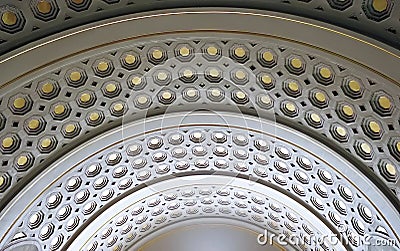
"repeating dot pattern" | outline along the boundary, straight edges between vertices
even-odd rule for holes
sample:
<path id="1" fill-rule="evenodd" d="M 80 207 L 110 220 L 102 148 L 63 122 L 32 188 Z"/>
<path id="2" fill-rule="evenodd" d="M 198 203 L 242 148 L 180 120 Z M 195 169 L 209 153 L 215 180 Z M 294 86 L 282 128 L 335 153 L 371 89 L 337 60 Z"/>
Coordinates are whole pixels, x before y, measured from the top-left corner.
<path id="1" fill-rule="evenodd" d="M 226 110 L 268 117 L 271 111 L 291 124 L 295 121 L 304 131 L 316 133 L 357 158 L 372 170 L 398 196 L 399 182 L 400 140 L 398 133 L 400 129 L 399 88 L 382 80 L 378 82 L 374 76 L 360 76 L 345 62 L 329 61 L 307 51 L 295 50 L 289 47 L 266 42 L 239 40 L 213 40 L 199 39 L 140 44 L 106 52 L 94 57 L 86 56 L 81 60 L 53 70 L 26 83 L 16 84 L 14 89 L 4 92 L 0 99 L 0 151 L 2 155 L 0 177 L 0 196 L 4 195 L 17 182 L 52 154 L 67 151 L 69 146 L 121 122 L 167 112 L 198 109 Z"/>
<path id="2" fill-rule="evenodd" d="M 49 0 L 36 0 L 22 1 L 4 0 L 0 6 L 0 42 L 1 46 L 0 54 L 32 40 L 47 36 L 51 33 L 73 27 L 77 24 L 90 22 L 116 15 L 133 13 L 156 8 L 166 8 L 192 6 L 196 7 L 214 5 L 227 6 L 224 2 L 219 3 L 214 1 L 198 3 L 164 1 L 160 3 L 159 1 L 150 2 L 143 0 L 136 1 L 126 0 L 67 0 L 63 1 Z M 312 0 L 308 1 L 300 0 L 288 0 L 280 2 L 266 0 L 254 1 L 254 8 L 263 9 L 267 6 L 269 10 L 281 11 L 286 9 L 288 13 L 312 18 L 341 26 L 361 32 L 398 47 L 399 43 L 399 11 L 400 6 L 397 1 L 391 0 Z M 235 0 L 228 7 L 237 5 Z M 250 9 L 252 5 L 246 5 Z"/>
<path id="3" fill-rule="evenodd" d="M 276 232 L 288 234 L 293 233 L 300 233 L 305 243 L 298 246 L 303 250 L 307 250 L 307 240 L 311 240 L 311 235 L 316 235 L 320 234 L 316 228 L 311 223 L 283 204 L 267 196 L 233 187 L 227 186 L 222 187 L 214 186 L 192 186 L 166 191 L 162 194 L 151 197 L 140 201 L 133 205 L 128 209 L 116 215 L 100 229 L 96 233 L 96 234 L 82 250 L 92 250 L 108 248 L 111 250 L 124 250 L 141 238 L 156 230 L 173 223 L 198 217 L 210 217 L 214 216 L 227 217 L 235 219 L 239 218 L 243 221 L 246 221 L 259 226 L 272 232 Z M 319 249 L 327 248 L 331 248 L 328 243 L 323 243 L 323 247 L 316 245 Z"/>
<path id="4" fill-rule="evenodd" d="M 254 181 L 261 180 L 286 190 L 296 198 L 311 206 L 316 214 L 327 219 L 333 227 L 338 228 L 342 224 L 348 227 L 340 230 L 354 248 L 361 246 L 361 237 L 367 234 L 393 238 L 393 234 L 381 215 L 357 189 L 346 182 L 344 176 L 333 172 L 332 168 L 303 150 L 274 137 L 256 133 L 249 133 L 243 129 L 229 129 L 213 126 L 203 127 L 185 126 L 179 129 L 171 129 L 150 133 L 145 137 L 139 136 L 105 149 L 77 166 L 58 181 L 37 200 L 13 227 L 11 231 L 17 236 L 22 235 L 39 239 L 43 250 L 51 250 L 54 237 L 62 243 L 70 237 L 92 215 L 112 200 L 141 184 L 170 175 L 189 175 L 197 171 L 207 171 L 219 174 L 244 175 Z M 239 210 L 242 202 L 235 202 Z M 140 225 L 146 222 L 147 218 L 142 218 Z M 179 209 L 179 205 L 169 210 Z M 276 215 L 274 217 L 279 220 L 280 216 Z M 245 202 L 243 209 L 248 207 Z"/>

